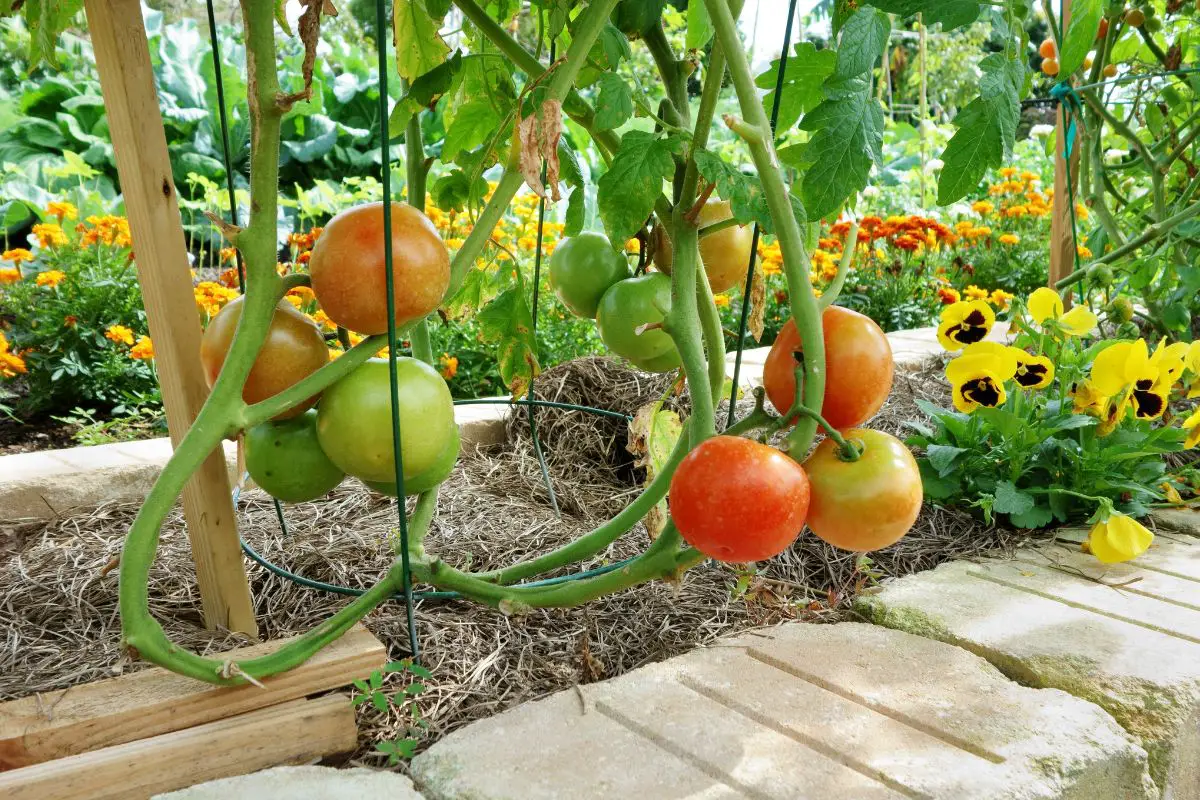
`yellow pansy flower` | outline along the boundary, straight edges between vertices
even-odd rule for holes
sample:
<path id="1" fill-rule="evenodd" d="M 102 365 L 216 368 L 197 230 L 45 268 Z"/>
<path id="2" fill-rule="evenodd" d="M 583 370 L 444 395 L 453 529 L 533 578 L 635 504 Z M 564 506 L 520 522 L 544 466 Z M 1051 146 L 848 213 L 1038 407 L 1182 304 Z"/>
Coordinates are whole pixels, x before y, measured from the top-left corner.
<path id="1" fill-rule="evenodd" d="M 953 400 L 955 408 L 962 413 L 970 413 L 980 407 L 996 408 L 1007 401 L 1005 383 L 1013 378 L 1017 371 L 1018 363 L 1014 348 L 990 342 L 980 342 L 966 347 L 961 355 L 949 363 L 946 368 L 946 376 L 953 388 Z"/>
<path id="2" fill-rule="evenodd" d="M 1145 552 L 1150 546 L 1154 538 L 1153 533 L 1135 520 L 1123 514 L 1115 513 L 1106 519 L 1096 523 L 1090 531 L 1087 543 L 1088 549 L 1101 563 L 1118 563 L 1131 560 Z"/>
<path id="3" fill-rule="evenodd" d="M 1118 420 L 1123 417 L 1126 409 L 1132 406 L 1138 419 L 1157 419 L 1165 412 L 1171 387 L 1182 372 L 1188 345 L 1180 343 L 1166 345 L 1165 340 L 1160 343 L 1154 353 L 1150 354 L 1145 339 L 1140 339 L 1134 342 L 1119 342 L 1106 348 L 1096 356 L 1091 369 L 1091 380 L 1099 394 L 1112 398 L 1119 398 L 1115 404 L 1115 415 Z"/>
<path id="4" fill-rule="evenodd" d="M 1183 421 L 1182 425 L 1183 429 L 1187 431 L 1187 436 L 1185 440 L 1185 447 L 1189 449 L 1194 448 L 1200 441 L 1200 407 L 1196 411 Z"/>
<path id="5" fill-rule="evenodd" d="M 1064 304 L 1058 293 L 1050 288 L 1043 287 L 1036 290 L 1029 296 L 1028 303 L 1029 312 L 1035 323 L 1044 329 L 1048 328 L 1048 322 L 1072 336 L 1085 336 L 1095 329 L 1098 322 L 1097 317 L 1085 307 L 1077 306 L 1064 313 Z"/>
<path id="6" fill-rule="evenodd" d="M 937 333 L 939 342 L 947 351 L 955 351 L 972 344 L 982 341 L 990 332 L 995 322 L 995 313 L 985 300 L 973 300 L 956 302 L 945 307 L 940 316 L 940 322 Z"/>
<path id="7" fill-rule="evenodd" d="M 1049 385 L 1053 380 L 1055 373 L 1055 366 L 1050 359 L 1042 355 L 1032 355 L 1018 348 L 1010 348 L 1017 360 L 1017 367 L 1014 377 L 1015 382 L 1024 389 L 1040 389 Z"/>

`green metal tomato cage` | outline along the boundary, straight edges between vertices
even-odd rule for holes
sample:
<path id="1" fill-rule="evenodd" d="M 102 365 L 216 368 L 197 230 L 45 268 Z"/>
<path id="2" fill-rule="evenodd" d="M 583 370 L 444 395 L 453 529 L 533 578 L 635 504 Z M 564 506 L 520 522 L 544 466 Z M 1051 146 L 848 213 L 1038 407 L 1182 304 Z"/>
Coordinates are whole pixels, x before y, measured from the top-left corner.
<path id="1" fill-rule="evenodd" d="M 398 396 L 396 361 L 400 350 L 395 323 L 391 236 L 391 165 L 388 125 L 388 74 L 386 37 L 376 38 L 379 75 L 379 99 L 384 229 L 388 240 L 385 252 L 389 358 L 397 498 L 396 505 L 404 581 L 402 590 L 393 597 L 405 603 L 412 657 L 419 657 L 420 651 L 414 620 L 414 602 L 418 600 L 450 600 L 461 596 L 453 591 L 413 591 L 408 552 L 408 521 L 406 515 L 403 471 L 400 422 L 397 414 Z M 556 515 L 559 509 L 537 430 L 535 411 L 536 407 L 632 420 L 622 412 L 534 398 L 534 381 L 530 380 L 529 399 L 515 400 L 500 398 L 455 400 L 455 405 L 490 405 L 526 406 L 531 436 L 547 493 Z M 230 223 L 238 224 L 238 212 L 230 150 L 230 137 L 223 82 L 223 70 L 213 0 L 206 1 L 229 202 Z M 750 288 L 753 282 L 760 229 L 755 223 L 743 295 L 728 418 L 732 424 L 748 321 Z M 242 538 L 241 547 L 246 556 L 271 573 L 306 588 L 347 596 L 363 596 L 364 590 L 306 578 L 269 561 Z M 772 131 L 776 126 L 791 42 L 797 0 L 790 0 L 770 120 Z M 546 203 L 544 197 L 540 201 L 535 250 L 532 313 L 532 334 L 536 342 Z M 620 569 L 629 563 L 628 559 L 589 570 L 517 584 L 523 586 L 550 586 L 592 577 Z M 385 0 L 376 0 L 377 31 L 389 30 Z M 274 506 L 282 534 L 289 536 L 283 505 L 274 498 Z M 240 252 L 235 253 L 240 292 L 245 290 L 245 272 Z M 232 491 L 235 510 L 241 492 L 240 486 Z M 548 52 L 551 64 L 556 56 L 553 41 Z"/>

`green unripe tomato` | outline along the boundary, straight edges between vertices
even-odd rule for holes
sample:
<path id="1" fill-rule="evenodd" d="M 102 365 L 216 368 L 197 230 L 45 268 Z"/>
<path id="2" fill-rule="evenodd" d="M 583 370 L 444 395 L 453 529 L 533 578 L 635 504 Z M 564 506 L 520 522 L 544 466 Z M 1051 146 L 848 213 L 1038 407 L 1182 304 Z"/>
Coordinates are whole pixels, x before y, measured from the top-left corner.
<path id="1" fill-rule="evenodd" d="M 629 38 L 634 39 L 644 36 L 654 25 L 661 18 L 665 4 L 665 0 L 621 0 L 611 14 L 611 22 Z"/>
<path id="2" fill-rule="evenodd" d="M 1114 278 L 1114 274 L 1112 268 L 1106 264 L 1100 264 L 1092 267 L 1088 270 L 1088 277 L 1091 282 L 1098 286 L 1106 287 L 1112 284 Z"/>
<path id="3" fill-rule="evenodd" d="M 446 480 L 452 472 L 457 462 L 460 448 L 459 429 L 455 426 L 452 441 L 435 464 L 425 471 L 405 481 L 405 493 L 410 496 L 420 494 L 431 490 Z M 366 485 L 378 492 L 387 496 L 396 497 L 395 482 L 385 482 L 365 481 Z"/>
<path id="4" fill-rule="evenodd" d="M 248 430 L 245 435 L 245 451 L 246 467 L 252 480 L 262 489 L 281 501 L 294 503 L 311 501 L 327 494 L 343 480 L 344 472 L 335 465 L 320 447 L 316 429 L 317 411 L 311 410 L 299 416 L 285 420 L 262 423 Z"/>
<path id="5" fill-rule="evenodd" d="M 393 483 L 396 477 L 395 471 L 388 360 L 372 358 L 327 389 L 318 408 L 317 431 L 320 445 L 334 463 L 345 472 L 366 481 Z M 405 478 L 411 479 L 429 470 L 452 444 L 457 433 L 451 394 L 444 380 L 433 367 L 413 358 L 398 358 L 397 362 L 398 382 L 398 413 L 401 431 L 401 452 Z"/>
<path id="6" fill-rule="evenodd" d="M 600 301 L 607 290 L 619 281 L 629 278 L 632 274 L 626 258 L 612 247 L 607 237 L 600 233 L 586 232 L 563 240 L 556 247 L 550 260 L 549 271 L 550 284 L 558 297 L 571 312 L 580 317 L 595 318 Z"/>
<path id="7" fill-rule="evenodd" d="M 664 274 L 655 272 L 621 281 L 610 288 L 601 300 L 597 315 L 597 322 L 601 339 L 612 352 L 625 358 L 639 368 L 651 372 L 666 372 L 679 366 L 682 361 L 671 337 L 661 329 L 648 330 L 638 334 L 637 329 L 645 324 L 661 323 L 664 318 L 663 310 L 669 311 L 671 304 L 671 280 Z"/>
<path id="8" fill-rule="evenodd" d="M 1128 323 L 1132 320 L 1134 311 L 1132 303 L 1129 298 L 1121 296 L 1116 298 L 1109 303 L 1105 310 L 1110 319 L 1123 323 Z"/>
<path id="9" fill-rule="evenodd" d="M 1153 34 L 1160 32 L 1163 26 L 1161 19 L 1154 17 L 1148 17 L 1145 21 L 1144 28 L 1148 33 Z"/>

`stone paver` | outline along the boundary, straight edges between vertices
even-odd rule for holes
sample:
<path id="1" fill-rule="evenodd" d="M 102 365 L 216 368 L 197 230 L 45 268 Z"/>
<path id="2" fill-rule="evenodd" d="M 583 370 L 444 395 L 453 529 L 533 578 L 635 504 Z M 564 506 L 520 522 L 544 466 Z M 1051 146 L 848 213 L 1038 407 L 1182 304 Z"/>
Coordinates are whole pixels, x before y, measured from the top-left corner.
<path id="1" fill-rule="evenodd" d="M 1015 561 L 957 562 L 885 584 L 880 592 L 860 597 L 856 607 L 868 618 L 880 624 L 956 644 L 986 658 L 1008 676 L 1029 686 L 1058 688 L 1102 706 L 1149 751 L 1152 777 L 1173 800 L 1200 798 L 1200 539 L 1184 534 L 1160 533 L 1150 551 L 1128 565 L 1103 565 L 1077 548 L 1085 531 L 1062 532 L 1068 543 L 1020 551 Z"/>
<path id="2" fill-rule="evenodd" d="M 337 769 L 315 766 L 276 767 L 247 775 L 211 781 L 173 792 L 157 795 L 150 800 L 421 800 L 422 795 L 416 791 L 407 777 L 399 774 L 363 768 Z"/>
<path id="3" fill-rule="evenodd" d="M 412 762 L 413 778 L 429 800 L 508 798 L 778 798 L 782 799 L 871 798 L 1151 798 L 1157 794 L 1147 775 L 1147 754 L 1101 708 L 1059 691 L 1021 688 L 972 653 L 931 640 L 860 623 L 829 626 L 794 624 L 748 635 L 610 680 L 525 705 L 452 734 Z"/>

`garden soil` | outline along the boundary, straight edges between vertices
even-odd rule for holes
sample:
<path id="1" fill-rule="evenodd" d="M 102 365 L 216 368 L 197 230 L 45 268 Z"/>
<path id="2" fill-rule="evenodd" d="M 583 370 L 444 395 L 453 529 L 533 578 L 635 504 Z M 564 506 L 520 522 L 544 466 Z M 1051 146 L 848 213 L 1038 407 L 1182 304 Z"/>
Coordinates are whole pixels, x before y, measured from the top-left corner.
<path id="1" fill-rule="evenodd" d="M 383 714 L 367 703 L 359 708 L 360 748 L 351 761 L 381 767 L 386 759 L 373 749 L 378 741 L 407 737 L 415 722 L 423 747 L 462 725 L 565 688 L 610 677 L 667 658 L 743 629 L 797 619 L 824 623 L 845 617 L 853 593 L 868 590 L 881 577 L 927 570 L 946 560 L 1011 550 L 1026 540 L 1023 534 L 984 526 L 965 514 L 927 506 L 910 536 L 867 559 L 836 550 L 806 533 L 784 554 L 752 571 L 714 563 L 696 567 L 675 584 L 649 583 L 571 610 L 538 610 L 516 617 L 464 601 L 421 601 L 415 611 L 424 665 L 433 672 L 425 692 Z M 442 491 L 426 547 L 456 566 L 477 570 L 499 568 L 569 542 L 615 513 L 637 493 L 639 477 L 626 447 L 625 421 L 572 411 L 539 409 L 536 418 L 560 515 L 551 508 L 523 409 L 512 413 L 506 443 L 465 453 Z M 137 505 L 103 505 L 21 533 L 20 549 L 0 555 L 0 701 L 74 685 L 145 667 L 128 659 L 119 643 L 116 560 Z M 321 502 L 286 507 L 289 535 L 281 533 L 270 498 L 257 491 L 244 493 L 239 504 L 239 527 L 249 543 L 274 563 L 312 579 L 366 588 L 382 576 L 391 562 L 397 521 L 394 504 L 350 480 Z M 204 631 L 182 515 L 177 508 L 165 524 L 150 588 L 152 610 L 174 641 L 209 655 L 246 643 L 242 638 Z M 669 378 L 631 372 L 609 359 L 594 358 L 551 369 L 537 380 L 538 397 L 631 413 L 655 399 L 680 407 Z M 346 603 L 345 598 L 306 589 L 250 563 L 249 571 L 262 637 L 279 638 L 307 631 Z M 945 402 L 937 363 L 925 370 L 898 374 L 892 399 L 872 425 L 903 436 L 904 421 L 919 418 L 916 398 Z M 392 601 L 363 621 L 397 659 L 405 658 L 408 638 L 403 606 Z M 593 567 L 635 555 L 647 544 L 641 525 L 579 568 Z M 396 691 L 404 686 L 398 673 L 387 678 Z"/>

